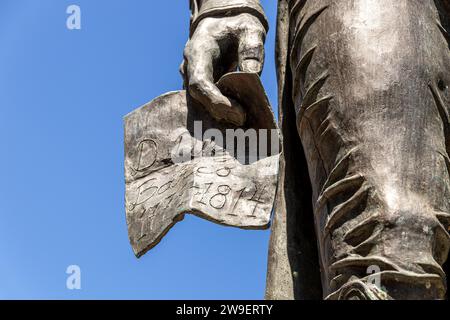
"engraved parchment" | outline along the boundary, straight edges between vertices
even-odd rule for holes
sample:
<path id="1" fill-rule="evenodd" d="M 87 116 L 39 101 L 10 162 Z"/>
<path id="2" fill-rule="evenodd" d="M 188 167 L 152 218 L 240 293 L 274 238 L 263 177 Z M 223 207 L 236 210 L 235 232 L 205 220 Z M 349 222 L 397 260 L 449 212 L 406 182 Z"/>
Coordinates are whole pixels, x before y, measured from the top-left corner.
<path id="1" fill-rule="evenodd" d="M 231 127 L 227 124 L 215 121 L 203 108 L 189 99 L 184 90 L 163 95 L 125 117 L 125 165 L 126 187 L 126 215 L 131 245 L 136 255 L 141 256 L 157 244 L 175 223 L 183 219 L 185 213 L 190 213 L 219 224 L 248 229 L 265 229 L 269 226 L 277 185 L 279 156 L 278 149 L 279 137 L 277 127 L 266 96 L 257 75 L 244 73 L 235 73 L 224 76 L 218 84 L 224 92 L 242 102 L 248 112 L 248 121 L 245 129 L 254 128 L 258 133 L 258 144 L 269 142 L 268 154 L 252 161 L 245 161 L 226 149 L 225 143 L 203 136 L 207 129 L 213 129 L 225 136 Z M 261 129 L 272 129 L 272 136 L 266 139 Z M 201 123 L 200 135 L 194 123 Z M 253 116 L 257 112 L 259 118 Z"/>

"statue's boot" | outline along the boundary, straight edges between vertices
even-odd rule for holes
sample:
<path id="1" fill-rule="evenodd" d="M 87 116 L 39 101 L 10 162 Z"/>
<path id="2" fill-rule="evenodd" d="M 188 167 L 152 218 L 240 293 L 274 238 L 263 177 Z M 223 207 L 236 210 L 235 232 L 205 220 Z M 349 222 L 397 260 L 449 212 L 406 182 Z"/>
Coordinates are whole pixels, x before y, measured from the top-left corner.
<path id="1" fill-rule="evenodd" d="M 345 297 L 342 292 L 357 279 L 364 283 L 379 283 L 379 289 L 394 299 L 444 299 L 446 292 L 446 277 L 442 267 L 446 260 L 450 245 L 449 229 L 450 223 L 450 130 L 449 115 L 450 53 L 445 19 L 439 0 L 293 0 L 291 11 L 291 64 L 298 129 L 304 148 L 313 189 L 316 231 L 319 243 L 324 297 L 334 298 Z"/>

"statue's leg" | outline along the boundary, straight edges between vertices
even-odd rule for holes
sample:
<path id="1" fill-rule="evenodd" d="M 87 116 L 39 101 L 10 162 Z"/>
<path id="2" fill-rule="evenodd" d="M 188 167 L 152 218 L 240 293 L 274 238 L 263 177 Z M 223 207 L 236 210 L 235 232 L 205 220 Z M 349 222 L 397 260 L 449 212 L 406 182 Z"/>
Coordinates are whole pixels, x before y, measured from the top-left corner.
<path id="1" fill-rule="evenodd" d="M 294 0 L 291 15 L 291 64 L 298 130 L 305 150 L 313 191 L 316 231 L 319 241 L 324 291 L 327 298 L 384 298 L 386 294 L 395 299 L 444 299 L 446 291 L 446 277 L 441 266 L 446 262 L 450 244 L 449 230 L 450 220 L 450 162 L 448 154 L 450 150 L 450 92 L 450 54 L 448 40 L 436 0 L 298 0 L 296 5 Z"/>

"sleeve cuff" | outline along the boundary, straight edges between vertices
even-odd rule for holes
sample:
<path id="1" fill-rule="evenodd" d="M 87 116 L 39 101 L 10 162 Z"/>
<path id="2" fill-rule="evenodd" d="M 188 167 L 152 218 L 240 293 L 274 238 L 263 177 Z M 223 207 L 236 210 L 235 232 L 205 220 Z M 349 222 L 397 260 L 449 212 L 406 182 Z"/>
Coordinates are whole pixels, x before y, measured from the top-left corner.
<path id="1" fill-rule="evenodd" d="M 269 29 L 269 24 L 267 18 L 261 5 L 259 0 L 230 0 L 226 1 L 222 0 L 210 0 L 205 2 L 199 10 L 199 11 L 193 14 L 192 19 L 190 31 L 190 35 L 192 36 L 201 20 L 208 17 L 225 17 L 232 16 L 244 13 L 248 13 L 253 15 L 257 17 L 261 22 L 266 30 L 267 32 Z"/>

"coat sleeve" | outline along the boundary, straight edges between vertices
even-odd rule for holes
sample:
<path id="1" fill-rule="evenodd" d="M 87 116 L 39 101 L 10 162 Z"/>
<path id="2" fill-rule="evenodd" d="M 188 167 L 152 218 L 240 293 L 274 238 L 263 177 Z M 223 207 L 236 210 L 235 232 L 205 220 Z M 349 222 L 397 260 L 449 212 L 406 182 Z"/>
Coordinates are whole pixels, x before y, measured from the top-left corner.
<path id="1" fill-rule="evenodd" d="M 244 13 L 254 14 L 261 22 L 268 32 L 269 26 L 268 21 L 261 4 L 259 0 L 190 0 L 191 18 L 191 25 L 190 34 L 192 35 L 201 20 L 207 17 L 223 17 L 236 15 Z"/>

